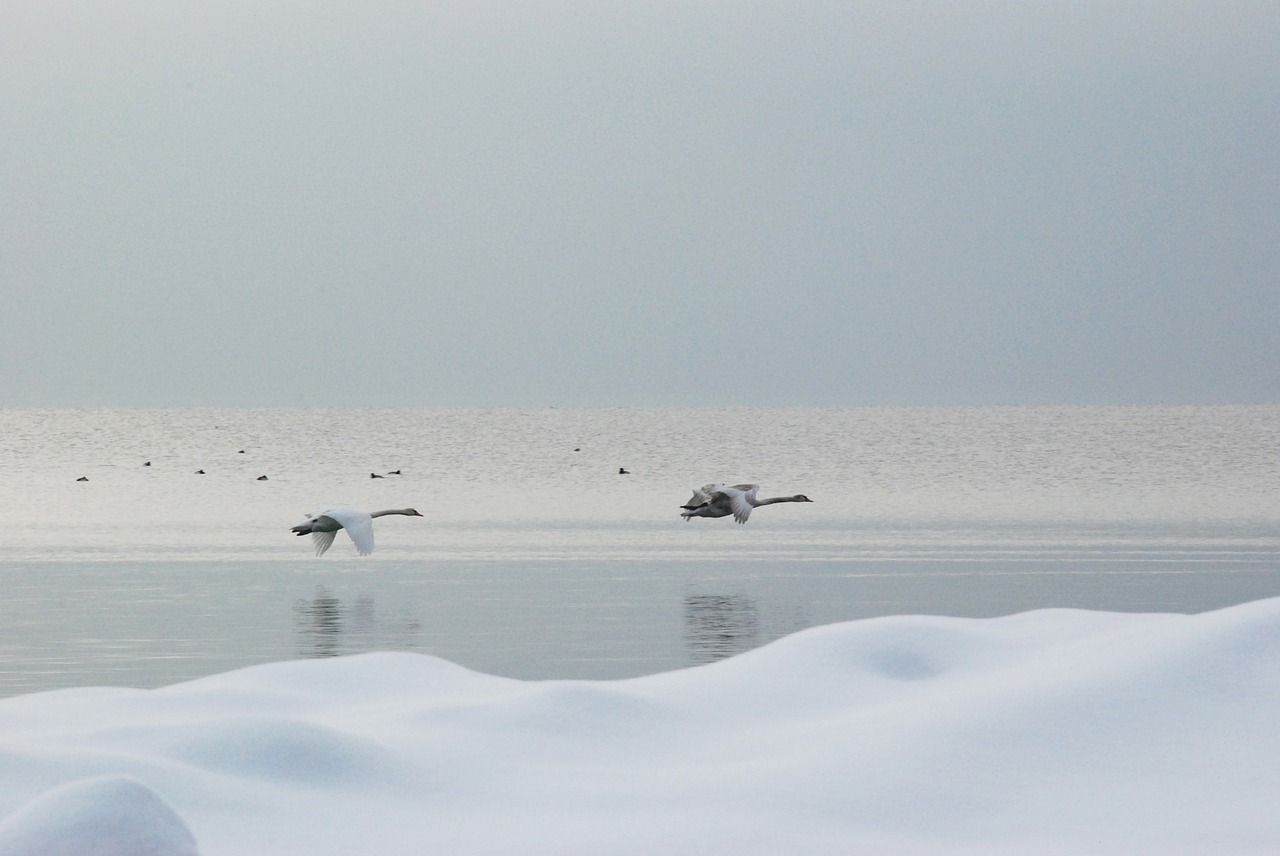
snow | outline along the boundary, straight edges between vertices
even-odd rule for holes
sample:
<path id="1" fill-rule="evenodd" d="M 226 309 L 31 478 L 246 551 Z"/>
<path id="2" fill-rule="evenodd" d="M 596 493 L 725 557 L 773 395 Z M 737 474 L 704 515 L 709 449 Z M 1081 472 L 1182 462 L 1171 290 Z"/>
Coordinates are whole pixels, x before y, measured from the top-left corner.
<path id="1" fill-rule="evenodd" d="M 1280 852 L 1280 729 L 1280 598 L 1190 616 L 1046 610 L 992 619 L 897 616 L 816 627 L 719 663 L 622 681 L 520 681 L 480 674 L 432 657 L 397 652 L 269 664 L 154 690 L 83 688 L 0 700 L 0 855 L 73 853 L 200 854 L 649 854 L 653 853 L 1174 854 Z"/>
<path id="2" fill-rule="evenodd" d="M 90 853 L 100 856 L 177 856 L 196 853 L 196 843 L 181 819 L 156 794 L 140 783 L 123 776 L 102 776 L 72 782 L 43 794 L 12 815 L 0 828 L 0 856 L 37 853 L 43 856 L 79 856 Z"/>

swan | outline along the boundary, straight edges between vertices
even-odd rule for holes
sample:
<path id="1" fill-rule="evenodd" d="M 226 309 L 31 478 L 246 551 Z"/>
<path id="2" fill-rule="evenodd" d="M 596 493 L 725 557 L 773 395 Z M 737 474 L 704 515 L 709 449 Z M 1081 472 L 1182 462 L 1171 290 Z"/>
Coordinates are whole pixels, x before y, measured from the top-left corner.
<path id="1" fill-rule="evenodd" d="M 680 516 L 687 521 L 694 517 L 718 518 L 732 515 L 738 524 L 746 523 L 754 507 L 785 502 L 813 502 L 804 494 L 757 499 L 758 484 L 744 484 L 729 486 L 719 483 L 712 483 L 695 490 L 693 495 L 685 505 L 681 506 L 684 510 Z"/>
<path id="2" fill-rule="evenodd" d="M 361 555 L 369 555 L 374 549 L 373 519 L 388 515 L 423 516 L 413 508 L 382 510 L 370 513 L 346 506 L 340 506 L 315 514 L 307 514 L 307 521 L 290 528 L 297 535 L 311 534 L 317 557 L 323 555 L 332 544 L 339 529 L 345 529 Z"/>

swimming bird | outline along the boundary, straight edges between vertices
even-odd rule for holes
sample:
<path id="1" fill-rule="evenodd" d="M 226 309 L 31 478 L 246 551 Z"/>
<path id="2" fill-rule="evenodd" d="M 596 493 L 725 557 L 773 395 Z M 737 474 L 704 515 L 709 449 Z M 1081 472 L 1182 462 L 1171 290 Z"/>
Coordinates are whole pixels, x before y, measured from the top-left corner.
<path id="1" fill-rule="evenodd" d="M 260 476 L 255 480 L 262 481 L 267 481 L 268 477 L 265 474 Z"/>
<path id="2" fill-rule="evenodd" d="M 684 510 L 680 516 L 687 521 L 694 517 L 718 518 L 732 515 L 738 524 L 746 523 L 754 507 L 785 502 L 813 502 L 803 494 L 760 499 L 756 496 L 760 485 L 744 484 L 729 486 L 719 483 L 712 483 L 695 490 L 693 495 L 685 505 L 681 506 Z"/>
<path id="3" fill-rule="evenodd" d="M 323 555 L 332 544 L 339 529 L 345 529 L 361 555 L 369 555 L 374 549 L 373 519 L 388 515 L 423 516 L 413 508 L 383 510 L 370 513 L 342 505 L 313 515 L 308 513 L 306 521 L 291 528 L 296 535 L 311 534 L 317 557 Z"/>
<path id="4" fill-rule="evenodd" d="M 376 473 L 370 473 L 370 477 L 371 479 L 375 479 L 384 478 L 383 476 Z"/>
<path id="5" fill-rule="evenodd" d="M 623 475 L 630 474 L 630 471 L 620 467 L 617 473 Z"/>
<path id="6" fill-rule="evenodd" d="M 75 480 L 78 482 L 88 482 L 89 480 L 86 476 L 82 476 L 78 478 Z"/>

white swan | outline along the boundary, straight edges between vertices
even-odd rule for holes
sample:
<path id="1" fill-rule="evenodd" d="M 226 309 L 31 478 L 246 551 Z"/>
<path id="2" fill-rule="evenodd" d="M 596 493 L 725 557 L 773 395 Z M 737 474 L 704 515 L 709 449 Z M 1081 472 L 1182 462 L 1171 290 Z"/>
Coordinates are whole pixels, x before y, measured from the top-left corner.
<path id="1" fill-rule="evenodd" d="M 383 510 L 370 513 L 342 505 L 316 514 L 307 514 L 307 521 L 290 528 L 298 536 L 311 534 L 317 557 L 323 555 L 332 544 L 339 529 L 345 529 L 361 555 L 369 555 L 374 549 L 373 519 L 388 515 L 423 516 L 413 508 Z"/>
<path id="2" fill-rule="evenodd" d="M 719 483 L 712 483 L 695 490 L 690 500 L 684 505 L 681 517 L 687 521 L 694 517 L 718 518 L 732 515 L 738 524 L 746 523 L 754 507 L 785 502 L 813 502 L 804 494 L 757 499 L 758 484 L 744 484 L 729 486 Z"/>

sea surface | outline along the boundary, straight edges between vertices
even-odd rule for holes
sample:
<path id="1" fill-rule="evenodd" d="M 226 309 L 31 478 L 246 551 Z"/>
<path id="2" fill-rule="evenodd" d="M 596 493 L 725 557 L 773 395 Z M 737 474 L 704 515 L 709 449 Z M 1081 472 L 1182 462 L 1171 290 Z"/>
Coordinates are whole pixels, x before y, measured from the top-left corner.
<path id="1" fill-rule="evenodd" d="M 516 678 L 623 678 L 713 661 L 758 646 L 807 626 L 891 614 L 991 616 L 1042 608 L 1193 613 L 1280 594 L 1280 407 L 1052 407 L 781 409 L 166 409 L 0 410 L 0 696 L 87 684 L 153 687 L 264 662 L 393 649 L 435 654 L 473 669 Z M 375 554 L 361 558 L 343 533 L 323 558 L 288 530 L 306 514 L 343 503 L 370 510 L 413 506 L 425 516 L 379 518 Z M 731 519 L 682 521 L 678 512 L 695 487 L 713 481 L 760 483 L 762 496 L 807 494 L 814 502 L 760 507 L 743 527 Z"/>

